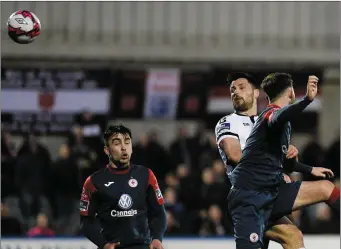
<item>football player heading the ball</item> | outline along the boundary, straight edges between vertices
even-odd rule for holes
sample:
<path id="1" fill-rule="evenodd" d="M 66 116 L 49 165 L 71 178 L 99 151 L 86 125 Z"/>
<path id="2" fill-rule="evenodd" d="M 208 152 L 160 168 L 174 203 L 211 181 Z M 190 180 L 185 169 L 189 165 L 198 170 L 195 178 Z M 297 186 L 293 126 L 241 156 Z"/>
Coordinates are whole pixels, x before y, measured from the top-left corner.
<path id="1" fill-rule="evenodd" d="M 8 32 L 9 37 L 15 42 L 21 44 L 28 44 L 34 41 L 36 37 L 40 35 L 41 28 L 41 24 L 39 19 L 33 12 L 26 10 L 19 10 L 15 12 L 9 17 L 9 18 L 7 22 Z"/>
<path id="2" fill-rule="evenodd" d="M 166 229 L 166 214 L 164 206 L 164 200 L 155 176 L 151 170 L 143 166 L 135 165 L 130 163 L 132 152 L 132 135 L 130 130 L 126 127 L 122 125 L 109 125 L 104 134 L 104 151 L 110 160 L 107 166 L 88 177 L 84 184 L 80 202 L 81 230 L 86 237 L 101 249 L 129 248 L 130 249 L 163 249 L 161 242 Z"/>

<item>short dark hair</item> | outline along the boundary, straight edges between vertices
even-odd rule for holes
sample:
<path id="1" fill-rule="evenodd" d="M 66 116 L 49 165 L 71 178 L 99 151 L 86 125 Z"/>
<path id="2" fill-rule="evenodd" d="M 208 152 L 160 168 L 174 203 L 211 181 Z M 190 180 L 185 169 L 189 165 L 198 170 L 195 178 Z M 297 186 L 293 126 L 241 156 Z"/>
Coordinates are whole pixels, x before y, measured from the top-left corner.
<path id="1" fill-rule="evenodd" d="M 230 84 L 234 81 L 241 78 L 244 78 L 248 80 L 248 82 L 256 88 L 258 89 L 259 87 L 259 83 L 258 85 L 257 81 L 251 74 L 243 72 L 237 72 L 229 74 L 229 75 L 227 79 L 228 84 Z"/>
<path id="2" fill-rule="evenodd" d="M 121 124 L 117 125 L 109 125 L 106 129 L 103 136 L 104 141 L 105 145 L 107 145 L 110 138 L 111 137 L 115 134 L 120 133 L 124 135 L 129 135 L 131 139 L 132 137 L 131 130 L 127 127 Z"/>
<path id="3" fill-rule="evenodd" d="M 291 75 L 286 73 L 280 73 L 276 72 L 278 73 L 272 73 L 265 77 L 261 84 L 261 87 L 267 95 L 270 101 L 272 101 L 276 99 L 288 88 L 293 86 L 293 81 Z"/>

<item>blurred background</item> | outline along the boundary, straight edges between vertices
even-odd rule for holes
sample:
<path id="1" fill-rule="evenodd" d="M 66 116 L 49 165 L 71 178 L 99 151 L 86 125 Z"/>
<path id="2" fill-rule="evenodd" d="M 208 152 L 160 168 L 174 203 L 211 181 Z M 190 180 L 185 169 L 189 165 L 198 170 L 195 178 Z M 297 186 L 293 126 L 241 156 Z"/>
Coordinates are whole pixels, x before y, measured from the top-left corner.
<path id="1" fill-rule="evenodd" d="M 165 198 L 168 218 L 167 236 L 192 236 L 212 237 L 231 236 L 233 231 L 224 218 L 225 199 L 227 192 L 225 170 L 218 153 L 214 135 L 214 126 L 221 117 L 233 111 L 226 78 L 230 72 L 243 71 L 251 73 L 260 81 L 268 73 L 278 71 L 291 73 L 294 78 L 297 98 L 304 96 L 307 77 L 313 74 L 319 77 L 321 82 L 318 98 L 293 124 L 293 144 L 300 150 L 300 160 L 307 164 L 331 168 L 337 177 L 332 181 L 339 187 L 340 167 L 340 74 L 339 70 L 340 42 L 340 11 L 339 2 L 78 2 L 1 2 L 2 43 L 1 80 L 1 214 L 1 236 L 79 236 L 79 217 L 78 206 L 81 187 L 88 176 L 106 164 L 101 136 L 108 123 L 123 123 L 132 129 L 134 145 L 133 163 L 145 165 L 154 171 L 160 183 Z M 16 45 L 7 36 L 5 23 L 10 14 L 19 9 L 32 10 L 40 19 L 43 31 L 36 41 L 28 45 Z M 339 234 L 339 221 L 325 204 L 319 204 L 294 213 L 294 221 L 305 234 Z M 265 108 L 266 102 L 263 95 L 259 100 L 259 109 Z M 292 179 L 302 179 L 301 174 L 294 174 Z"/>

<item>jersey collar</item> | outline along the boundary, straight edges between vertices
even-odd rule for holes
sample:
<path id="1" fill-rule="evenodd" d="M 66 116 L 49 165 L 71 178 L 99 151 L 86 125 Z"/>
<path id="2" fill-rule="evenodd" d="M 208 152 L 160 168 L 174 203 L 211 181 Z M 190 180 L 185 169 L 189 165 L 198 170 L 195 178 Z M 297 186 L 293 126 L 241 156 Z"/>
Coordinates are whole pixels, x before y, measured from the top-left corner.
<path id="1" fill-rule="evenodd" d="M 258 116 L 257 115 L 247 116 L 249 115 L 239 113 L 235 111 L 234 113 L 237 115 L 247 117 L 249 117 L 252 121 L 254 124 L 254 118 Z"/>
<path id="2" fill-rule="evenodd" d="M 268 106 L 267 104 L 267 108 L 271 107 L 275 108 L 279 108 L 280 110 L 281 107 L 277 105 L 273 104 L 269 104 Z"/>
<path id="3" fill-rule="evenodd" d="M 131 168 L 131 164 L 128 168 L 124 169 L 116 169 L 109 166 L 111 165 L 107 164 L 106 168 L 112 173 L 115 174 L 125 174 L 129 173 L 129 172 Z"/>
<path id="4" fill-rule="evenodd" d="M 246 116 L 247 117 L 249 115 L 239 113 L 235 111 L 234 113 L 237 115 L 242 116 Z"/>

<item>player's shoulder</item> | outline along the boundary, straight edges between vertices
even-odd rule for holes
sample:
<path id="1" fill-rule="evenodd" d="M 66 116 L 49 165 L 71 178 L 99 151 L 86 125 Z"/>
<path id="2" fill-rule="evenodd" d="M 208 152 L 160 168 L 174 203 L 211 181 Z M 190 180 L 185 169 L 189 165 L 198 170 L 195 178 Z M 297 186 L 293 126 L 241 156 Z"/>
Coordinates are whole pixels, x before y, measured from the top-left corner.
<path id="1" fill-rule="evenodd" d="M 149 182 L 150 178 L 155 178 L 154 172 L 149 168 L 145 166 L 141 165 L 132 164 L 132 171 L 134 171 L 138 174 L 136 175 L 140 175 L 140 177 L 147 178 Z"/>
<path id="2" fill-rule="evenodd" d="M 102 177 L 105 173 L 107 169 L 107 167 L 103 167 L 105 168 L 102 168 L 91 174 L 87 179 L 87 181 L 90 181 L 95 182 L 93 181 L 98 181 L 98 179 L 102 178 Z"/>
<path id="3" fill-rule="evenodd" d="M 224 124 L 234 121 L 236 118 L 236 114 L 234 113 L 232 113 L 224 116 L 217 122 L 216 127 L 222 126 Z"/>
<path id="4" fill-rule="evenodd" d="M 141 165 L 135 164 L 131 164 L 132 170 L 133 171 L 137 171 L 141 172 L 148 171 L 149 169 L 148 167 Z"/>
<path id="5" fill-rule="evenodd" d="M 223 130 L 227 129 L 228 130 L 235 129 L 241 121 L 239 117 L 236 113 L 231 113 L 221 118 L 216 125 L 215 130 L 216 133 L 218 133 Z"/>
<path id="6" fill-rule="evenodd" d="M 270 105 L 268 106 L 259 114 L 258 119 L 260 119 L 260 121 L 261 121 L 267 118 L 270 114 L 279 110 L 280 108 L 276 106 Z"/>
<path id="7" fill-rule="evenodd" d="M 136 172 L 139 175 L 143 176 L 147 176 L 149 175 L 151 170 L 147 167 L 142 165 L 133 164 L 131 165 L 132 169 L 132 172 Z"/>

